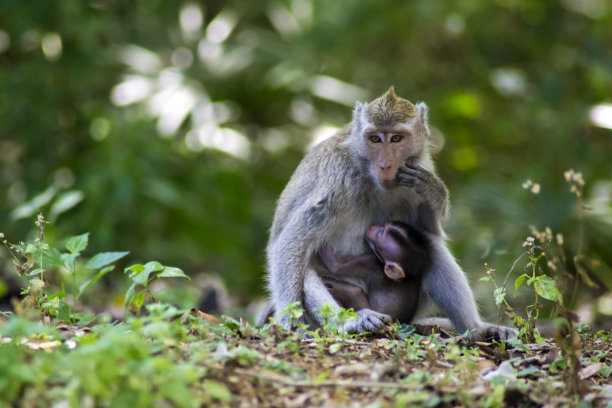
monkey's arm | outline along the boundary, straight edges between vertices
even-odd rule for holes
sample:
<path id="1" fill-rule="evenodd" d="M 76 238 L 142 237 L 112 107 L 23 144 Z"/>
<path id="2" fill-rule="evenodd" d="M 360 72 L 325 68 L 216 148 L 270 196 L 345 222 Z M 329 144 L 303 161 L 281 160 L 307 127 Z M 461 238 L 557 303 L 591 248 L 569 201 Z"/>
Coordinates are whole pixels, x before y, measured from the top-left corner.
<path id="1" fill-rule="evenodd" d="M 309 261 L 312 255 L 312 241 L 316 242 L 317 238 L 312 231 L 318 230 L 317 220 L 309 216 L 310 211 L 295 209 L 293 214 L 284 220 L 285 224 L 278 234 L 271 238 L 267 248 L 268 268 L 268 287 L 275 310 L 275 319 L 284 327 L 289 328 L 289 316 L 281 314 L 287 306 L 296 302 L 305 303 L 305 283 L 309 266 Z M 338 305 L 329 294 L 326 299 L 333 307 Z M 305 320 L 298 323 L 305 323 Z"/>
<path id="2" fill-rule="evenodd" d="M 425 205 L 422 204 L 418 211 L 419 222 L 419 226 L 430 232 L 442 233 L 441 228 L 448 211 L 448 191 L 442 180 L 433 173 L 420 166 L 407 165 L 399 169 L 398 174 L 399 185 L 410 188 L 425 199 Z M 433 223 L 431 219 L 433 216 Z"/>
<path id="3" fill-rule="evenodd" d="M 369 274 L 379 272 L 382 266 L 377 260 L 376 256 L 372 253 L 368 253 L 357 256 L 342 257 L 335 252 L 332 247 L 328 245 L 324 245 L 319 250 L 318 254 L 320 259 L 327 268 L 334 276 L 335 279 L 340 279 L 343 277 L 350 277 L 358 279 L 365 279 Z"/>
<path id="4" fill-rule="evenodd" d="M 471 289 L 463 272 L 440 237 L 434 237 L 432 246 L 433 256 L 433 265 L 423 276 L 423 287 L 425 295 L 435 302 L 450 320 L 458 333 L 462 334 L 469 330 L 468 339 L 484 341 L 485 339 L 494 338 L 498 340 L 505 340 L 517 336 L 517 332 L 513 329 L 484 322 L 480 319 Z"/>

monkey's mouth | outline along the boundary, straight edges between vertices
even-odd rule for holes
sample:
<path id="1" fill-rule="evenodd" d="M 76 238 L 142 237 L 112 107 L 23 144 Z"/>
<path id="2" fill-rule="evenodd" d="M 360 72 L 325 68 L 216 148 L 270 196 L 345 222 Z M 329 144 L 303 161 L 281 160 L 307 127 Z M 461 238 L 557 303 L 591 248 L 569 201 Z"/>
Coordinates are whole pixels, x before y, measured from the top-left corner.
<path id="1" fill-rule="evenodd" d="M 373 243 L 366 240 L 366 244 L 367 244 L 378 259 L 384 264 L 385 262 L 384 260 L 377 251 L 375 246 Z"/>

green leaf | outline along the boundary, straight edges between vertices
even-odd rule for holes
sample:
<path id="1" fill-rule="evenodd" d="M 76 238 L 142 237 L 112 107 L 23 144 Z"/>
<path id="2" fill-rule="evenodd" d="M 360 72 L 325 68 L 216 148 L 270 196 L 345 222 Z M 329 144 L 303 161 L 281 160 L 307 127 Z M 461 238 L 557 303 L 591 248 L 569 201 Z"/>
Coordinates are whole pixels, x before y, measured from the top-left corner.
<path id="1" fill-rule="evenodd" d="M 327 378 L 328 377 L 330 372 L 328 371 L 324 371 L 321 373 L 315 378 L 312 381 L 315 385 L 323 383 Z"/>
<path id="2" fill-rule="evenodd" d="M 551 373 L 555 374 L 560 370 L 564 370 L 567 368 L 567 364 L 565 360 L 562 356 L 558 356 L 551 364 L 549 369 Z"/>
<path id="3" fill-rule="evenodd" d="M 151 273 L 160 271 L 166 268 L 158 262 L 152 261 L 144 265 L 137 264 L 125 269 L 125 273 L 129 272 L 128 276 L 136 283 L 144 286 L 148 286 L 149 278 Z"/>
<path id="4" fill-rule="evenodd" d="M 128 289 L 126 292 L 124 302 L 124 309 L 128 309 L 130 304 L 133 302 L 135 294 L 135 288 L 137 284 L 133 283 Z"/>
<path id="5" fill-rule="evenodd" d="M 181 277 L 185 278 L 190 279 L 181 269 L 174 267 L 165 267 L 162 271 L 162 272 L 158 274 L 158 277 Z"/>
<path id="6" fill-rule="evenodd" d="M 59 299 L 59 304 L 58 313 L 56 319 L 56 320 L 60 321 L 71 322 L 71 313 L 70 306 L 65 302 L 66 301 L 62 298 Z"/>
<path id="7" fill-rule="evenodd" d="M 491 277 L 489 276 L 485 276 L 480 278 L 479 277 L 479 281 L 484 281 L 482 282 L 491 281 Z"/>
<path id="8" fill-rule="evenodd" d="M 410 337 L 416 330 L 413 326 L 406 324 L 400 324 L 398 331 L 398 334 L 401 339 L 406 339 Z"/>
<path id="9" fill-rule="evenodd" d="M 504 301 L 505 297 L 505 288 L 503 287 L 501 287 L 494 290 L 494 296 L 496 304 L 497 305 L 499 305 Z"/>
<path id="10" fill-rule="evenodd" d="M 334 354 L 338 352 L 342 347 L 342 344 L 340 343 L 335 343 L 331 345 L 329 349 L 330 354 Z"/>
<path id="11" fill-rule="evenodd" d="M 556 286 L 555 281 L 545 276 L 541 276 L 536 279 L 534 283 L 534 287 L 537 294 L 546 299 L 553 301 L 557 301 L 559 297 L 559 292 Z"/>
<path id="12" fill-rule="evenodd" d="M 74 266 L 75 260 L 78 255 L 79 254 L 67 253 L 63 253 L 65 254 L 61 254 L 61 257 L 64 262 L 64 266 L 72 272 L 74 271 Z"/>
<path id="13" fill-rule="evenodd" d="M 134 299 L 132 303 L 139 309 L 141 308 L 144 303 L 145 298 L 145 294 L 144 292 L 140 292 L 134 296 Z"/>
<path id="14" fill-rule="evenodd" d="M 84 267 L 91 270 L 101 268 L 110 264 L 124 257 L 129 254 L 129 251 L 125 251 L 121 252 L 106 252 L 97 254 L 89 260 Z"/>
<path id="15" fill-rule="evenodd" d="M 224 384 L 211 380 L 204 380 L 203 384 L 204 394 L 205 395 L 212 399 L 227 403 L 232 400 L 232 395 L 228 389 Z"/>
<path id="16" fill-rule="evenodd" d="M 517 377 L 523 377 L 535 374 L 544 374 L 543 371 L 536 367 L 532 365 L 522 370 L 517 373 Z"/>
<path id="17" fill-rule="evenodd" d="M 520 276 L 515 280 L 515 294 L 516 294 L 518 290 L 522 285 L 525 280 L 528 276 L 525 274 L 524 274 Z"/>
<path id="18" fill-rule="evenodd" d="M 66 296 L 65 292 L 62 290 L 60 290 L 56 292 L 50 292 L 52 293 L 48 294 L 48 300 L 51 300 L 55 298 L 65 298 Z"/>
<path id="19" fill-rule="evenodd" d="M 547 343 L 547 339 L 542 336 L 537 328 L 534 328 L 533 331 L 534 338 L 536 341 L 536 343 L 544 344 Z"/>
<path id="20" fill-rule="evenodd" d="M 66 244 L 66 248 L 73 254 L 77 254 L 83 251 L 87 247 L 88 243 L 89 232 L 69 238 Z"/>
<path id="21" fill-rule="evenodd" d="M 132 275 L 132 273 L 136 274 L 141 272 L 146 268 L 141 264 L 134 264 L 124 269 L 124 273 L 126 273 L 130 272 L 130 278 Z"/>
<path id="22" fill-rule="evenodd" d="M 76 324 L 77 324 L 81 326 L 89 325 L 96 317 L 92 312 L 88 312 L 86 313 L 77 313 L 76 316 Z"/>
<path id="23" fill-rule="evenodd" d="M 33 269 L 30 273 L 29 271 L 29 277 L 37 276 L 38 275 L 45 271 L 44 270 L 43 268 L 38 268 L 34 270 Z"/>
<path id="24" fill-rule="evenodd" d="M 84 291 L 88 289 L 91 286 L 98 280 L 106 274 L 114 269 L 115 267 L 114 265 L 110 265 L 105 267 L 101 270 L 93 277 L 79 288 L 79 292 L 77 296 L 77 299 L 82 295 Z"/>
<path id="25" fill-rule="evenodd" d="M 55 248 L 48 250 L 42 250 L 42 261 L 43 265 L 40 265 L 41 260 L 40 255 L 41 251 L 39 249 L 31 252 L 26 250 L 27 253 L 31 253 L 37 265 L 47 268 L 53 267 L 64 266 L 64 261 L 61 253 L 56 249 Z"/>
<path id="26" fill-rule="evenodd" d="M 221 318 L 222 321 L 224 326 L 232 330 L 238 330 L 241 326 L 240 322 L 232 317 L 226 315 L 222 315 Z"/>

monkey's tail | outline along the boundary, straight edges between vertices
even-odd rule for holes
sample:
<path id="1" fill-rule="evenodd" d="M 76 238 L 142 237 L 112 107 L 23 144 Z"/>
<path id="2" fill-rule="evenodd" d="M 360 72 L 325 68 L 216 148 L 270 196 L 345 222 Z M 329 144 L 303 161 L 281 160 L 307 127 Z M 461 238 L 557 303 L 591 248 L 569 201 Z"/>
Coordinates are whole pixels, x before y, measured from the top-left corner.
<path id="1" fill-rule="evenodd" d="M 269 319 L 269 318 L 273 316 L 275 311 L 274 305 L 271 300 L 268 300 L 260 309 L 256 315 L 255 320 L 255 324 L 258 325 L 262 325 L 267 323 Z"/>

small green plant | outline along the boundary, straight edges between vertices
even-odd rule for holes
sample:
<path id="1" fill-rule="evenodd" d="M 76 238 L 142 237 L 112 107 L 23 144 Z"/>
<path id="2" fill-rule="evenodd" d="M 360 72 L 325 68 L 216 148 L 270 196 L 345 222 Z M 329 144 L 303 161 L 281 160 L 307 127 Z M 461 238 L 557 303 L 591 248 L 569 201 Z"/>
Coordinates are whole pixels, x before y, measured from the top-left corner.
<path id="1" fill-rule="evenodd" d="M 40 230 L 39 237 L 32 242 L 12 245 L 3 238 L 3 244 L 8 250 L 12 257 L 18 273 L 27 278 L 28 285 L 21 293 L 26 296 L 25 301 L 26 308 L 31 305 L 34 309 L 58 320 L 74 323 L 87 324 L 94 317 L 90 314 L 77 314 L 77 306 L 78 300 L 86 290 L 101 278 L 116 267 L 112 264 L 125 256 L 130 252 L 106 252 L 96 254 L 85 263 L 81 258 L 81 254 L 88 246 L 89 232 L 68 238 L 65 245 L 66 252 L 61 252 L 57 249 L 44 242 L 45 224 L 49 224 L 40 213 L 35 222 L 36 227 Z M 57 275 L 60 279 L 60 289 L 52 290 L 44 275 L 52 270 L 59 270 Z M 86 281 L 79 286 L 77 284 L 77 275 L 87 275 Z M 71 286 L 69 295 L 65 289 L 67 282 Z M 65 300 L 71 299 L 72 307 Z M 64 275 L 69 278 L 64 280 Z"/>
<path id="2" fill-rule="evenodd" d="M 346 337 L 346 333 L 341 329 L 347 321 L 359 318 L 353 309 L 336 308 L 326 303 L 319 309 L 315 310 L 322 320 L 321 327 L 324 334 L 335 336 L 341 335 Z"/>
<path id="3" fill-rule="evenodd" d="M 524 283 L 533 287 L 534 303 L 527 306 L 526 319 L 516 314 L 506 300 L 505 285 L 498 286 L 493 277 L 493 270 L 485 264 L 487 276 L 481 279 L 492 282 L 495 287 L 494 295 L 497 306 L 503 305 L 506 312 L 514 321 L 519 330 L 519 339 L 526 342 L 545 342 L 535 326 L 542 308 L 541 299 L 554 302 L 553 314 L 559 317 L 556 330 L 555 341 L 562 355 L 551 366 L 551 372 L 562 371 L 562 377 L 569 393 L 575 396 L 589 390 L 586 384 L 580 377 L 581 362 L 579 357 L 581 348 L 580 333 L 589 331 L 589 325 L 574 326 L 577 319 L 576 315 L 568 310 L 568 306 L 574 304 L 579 281 L 595 289 L 597 285 L 589 278 L 589 271 L 597 267 L 598 262 L 585 256 L 583 252 L 584 246 L 584 212 L 591 209 L 583 203 L 582 193 L 585 184 L 581 174 L 570 169 L 564 173 L 564 177 L 570 186 L 570 192 L 577 199 L 578 215 L 578 230 L 576 254 L 571 258 L 574 274 L 569 271 L 568 262 L 564 247 L 564 238 L 562 234 L 553 235 L 553 231 L 548 226 L 541 232 L 535 226 L 530 226 L 531 234 L 522 245 L 527 249 L 515 262 L 507 276 L 506 281 L 517 263 L 523 256 L 528 255 L 528 261 L 525 266 L 525 271 L 515 281 L 515 294 Z M 536 195 L 540 192 L 540 185 L 527 180 L 522 186 Z M 570 291 L 566 282 L 571 280 L 574 282 L 568 302 L 566 298 Z M 559 287 L 565 289 L 565 296 L 560 292 Z"/>
<path id="4" fill-rule="evenodd" d="M 530 226 L 531 234 L 522 244 L 527 249 L 517 259 L 507 275 L 506 281 L 520 259 L 527 255 L 528 261 L 525 266 L 525 272 L 516 278 L 514 285 L 516 294 L 520 287 L 525 284 L 533 288 L 534 302 L 527 306 L 526 319 L 516 314 L 506 300 L 506 292 L 505 283 L 499 287 L 493 277 L 494 270 L 485 264 L 486 276 L 479 280 L 486 281 L 491 281 L 495 287 L 494 294 L 495 301 L 498 306 L 503 305 L 507 315 L 512 318 L 519 331 L 519 337 L 526 342 L 536 341 L 541 342 L 543 339 L 535 326 L 542 308 L 541 298 L 555 303 L 556 310 L 562 310 L 567 302 L 557 286 L 561 279 L 569 280 L 572 276 L 567 269 L 567 259 L 564 248 L 564 238 L 562 234 L 553 235 L 552 231 L 548 226 L 542 231 L 538 231 L 536 227 Z M 564 175 L 565 180 L 570 184 L 570 193 L 575 196 L 578 206 L 578 244 L 573 262 L 577 276 L 588 286 L 596 287 L 595 283 L 589 278 L 588 270 L 597 266 L 597 262 L 584 256 L 583 252 L 584 242 L 584 211 L 591 209 L 582 202 L 582 192 L 584 181 L 581 174 L 569 169 Z M 540 184 L 528 180 L 523 183 L 523 188 L 535 195 L 539 194 L 541 189 Z M 573 279 L 574 283 L 570 303 L 574 302 L 579 279 Z M 553 276 L 557 278 L 556 282 Z"/>
<path id="5" fill-rule="evenodd" d="M 291 327 L 300 331 L 305 331 L 308 327 L 305 323 L 300 323 L 301 319 L 304 314 L 304 311 L 301 306 L 301 302 L 297 301 L 286 306 L 281 313 L 281 316 L 288 314 L 289 318 L 289 322 Z"/>
<path id="6" fill-rule="evenodd" d="M 155 261 L 151 261 L 144 265 L 140 264 L 136 264 L 126 268 L 124 271 L 133 282 L 127 291 L 125 297 L 124 305 L 125 311 L 130 311 L 138 315 L 143 304 L 153 301 L 154 297 L 150 289 L 150 284 L 155 280 L 159 278 L 189 278 L 180 268 L 165 266 Z"/>
<path id="7" fill-rule="evenodd" d="M 545 342 L 535 325 L 536 321 L 539 316 L 539 311 L 542 306 L 539 302 L 538 295 L 539 286 L 534 285 L 534 303 L 527 306 L 526 309 L 527 320 L 515 312 L 506 299 L 506 292 L 505 285 L 499 286 L 494 278 L 494 269 L 490 268 L 488 264 L 485 264 L 486 276 L 481 278 L 480 281 L 491 281 L 495 288 L 494 293 L 495 305 L 504 307 L 504 311 L 513 321 L 515 325 L 519 330 L 518 336 L 523 341 L 528 343 L 535 342 Z M 534 278 L 529 277 L 528 285 L 543 279 L 549 279 L 544 275 L 539 275 Z M 516 291 L 525 279 L 526 273 L 520 276 L 515 283 Z M 537 259 L 533 258 L 528 264 L 532 267 L 537 263 Z M 539 295 L 545 298 L 546 296 Z"/>
<path id="8" fill-rule="evenodd" d="M 34 222 L 40 233 L 33 242 L 10 244 L 2 234 L 0 238 L 11 256 L 18 273 L 27 279 L 28 285 L 22 292 L 25 297 L 23 304 L 23 313 L 35 311 L 56 320 L 69 322 L 75 324 L 88 324 L 93 318 L 93 314 L 82 314 L 77 312 L 79 298 L 93 285 L 104 276 L 115 269 L 115 262 L 129 255 L 128 251 L 98 253 L 89 259 L 81 257 L 89 242 L 89 232 L 67 238 L 64 253 L 44 242 L 45 225 L 48 224 L 43 215 L 39 214 Z M 155 300 L 150 290 L 150 283 L 157 278 L 189 278 L 178 268 L 165 266 L 152 260 L 144 265 L 136 264 L 126 268 L 125 272 L 133 282 L 127 291 L 125 297 L 125 308 L 138 314 L 143 304 Z M 50 271 L 56 271 L 57 288 L 53 288 L 48 279 Z M 69 286 L 68 292 L 65 286 Z"/>

